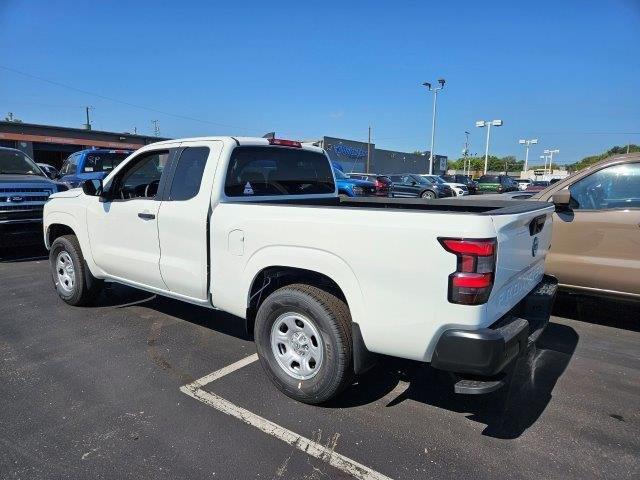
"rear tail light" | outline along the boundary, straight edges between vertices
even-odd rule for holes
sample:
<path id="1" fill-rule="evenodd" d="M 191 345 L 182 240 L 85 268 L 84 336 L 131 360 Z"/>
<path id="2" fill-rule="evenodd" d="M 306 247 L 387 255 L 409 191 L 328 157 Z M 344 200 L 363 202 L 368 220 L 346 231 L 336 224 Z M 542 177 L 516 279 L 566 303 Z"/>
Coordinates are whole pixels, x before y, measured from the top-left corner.
<path id="1" fill-rule="evenodd" d="M 456 255 L 457 259 L 457 269 L 449 277 L 448 299 L 452 303 L 471 305 L 485 304 L 488 299 L 494 282 L 496 253 L 496 239 L 475 239 L 439 238 L 439 242 L 447 251 Z"/>
<path id="2" fill-rule="evenodd" d="M 296 141 L 283 139 L 269 138 L 268 140 L 270 145 L 285 146 L 290 147 L 301 148 L 302 146 L 300 142 Z"/>
<path id="3" fill-rule="evenodd" d="M 388 187 L 388 185 L 384 182 L 378 179 L 376 179 L 375 182 L 375 188 L 378 189 L 387 189 Z"/>

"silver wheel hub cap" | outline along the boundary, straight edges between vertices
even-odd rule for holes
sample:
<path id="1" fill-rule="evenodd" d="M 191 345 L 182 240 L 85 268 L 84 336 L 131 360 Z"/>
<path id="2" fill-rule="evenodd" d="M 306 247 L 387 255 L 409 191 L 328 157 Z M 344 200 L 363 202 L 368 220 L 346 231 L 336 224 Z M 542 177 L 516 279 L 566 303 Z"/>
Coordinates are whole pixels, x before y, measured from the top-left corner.
<path id="1" fill-rule="evenodd" d="M 75 271 L 73 262 L 68 252 L 64 251 L 61 251 L 56 258 L 56 271 L 58 284 L 65 293 L 73 293 L 75 284 Z"/>
<path id="2" fill-rule="evenodd" d="M 310 379 L 317 374 L 322 364 L 324 349 L 323 340 L 316 325 L 307 317 L 295 312 L 288 312 L 279 316 L 274 323 L 271 330 L 271 344 L 272 352 L 279 365 L 289 376 L 302 380 Z"/>

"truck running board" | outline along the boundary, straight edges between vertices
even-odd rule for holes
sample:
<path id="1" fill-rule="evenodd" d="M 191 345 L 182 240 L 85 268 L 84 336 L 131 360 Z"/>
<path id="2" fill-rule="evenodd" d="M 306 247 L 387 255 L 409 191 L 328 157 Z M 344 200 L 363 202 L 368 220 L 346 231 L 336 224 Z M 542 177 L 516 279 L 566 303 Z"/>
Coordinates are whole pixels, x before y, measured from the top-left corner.
<path id="1" fill-rule="evenodd" d="M 505 385 L 504 380 L 498 379 L 485 380 L 469 379 L 462 379 L 455 383 L 454 388 L 455 393 L 460 394 L 469 394 L 473 395 L 480 394 L 485 394 L 493 392 Z"/>

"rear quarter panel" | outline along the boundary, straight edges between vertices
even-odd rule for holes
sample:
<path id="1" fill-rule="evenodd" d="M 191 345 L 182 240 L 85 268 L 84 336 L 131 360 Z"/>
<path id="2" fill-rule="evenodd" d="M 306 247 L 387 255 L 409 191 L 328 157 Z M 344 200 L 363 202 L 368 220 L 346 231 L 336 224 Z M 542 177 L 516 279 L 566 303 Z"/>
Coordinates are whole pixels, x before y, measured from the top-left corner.
<path id="1" fill-rule="evenodd" d="M 367 347 L 374 352 L 425 361 L 430 359 L 434 339 L 445 328 L 474 328 L 483 322 L 486 306 L 460 306 L 447 301 L 448 275 L 456 270 L 456 256 L 445 251 L 436 238 L 440 236 L 480 238 L 495 237 L 495 228 L 489 216 L 381 210 L 343 207 L 323 207 L 222 203 L 214 209 L 212 216 L 212 299 L 215 306 L 243 317 L 246 313 L 247 297 L 253 279 L 264 267 L 281 265 L 309 269 L 329 276 L 341 287 L 348 301 L 353 320 L 359 324 Z"/>

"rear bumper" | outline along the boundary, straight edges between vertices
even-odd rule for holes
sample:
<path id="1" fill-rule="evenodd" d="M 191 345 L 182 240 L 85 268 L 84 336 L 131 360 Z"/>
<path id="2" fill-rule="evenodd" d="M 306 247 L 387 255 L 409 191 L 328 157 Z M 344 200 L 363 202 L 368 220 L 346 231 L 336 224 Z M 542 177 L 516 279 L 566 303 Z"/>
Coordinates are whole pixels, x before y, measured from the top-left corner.
<path id="1" fill-rule="evenodd" d="M 527 347 L 537 339 L 547 325 L 557 290 L 557 280 L 553 277 L 545 275 L 542 281 L 515 307 L 490 327 L 476 330 L 453 329 L 444 331 L 436 344 L 431 363 L 434 368 L 458 373 L 485 376 L 493 376 L 503 371 L 513 360 L 526 351 Z"/>

